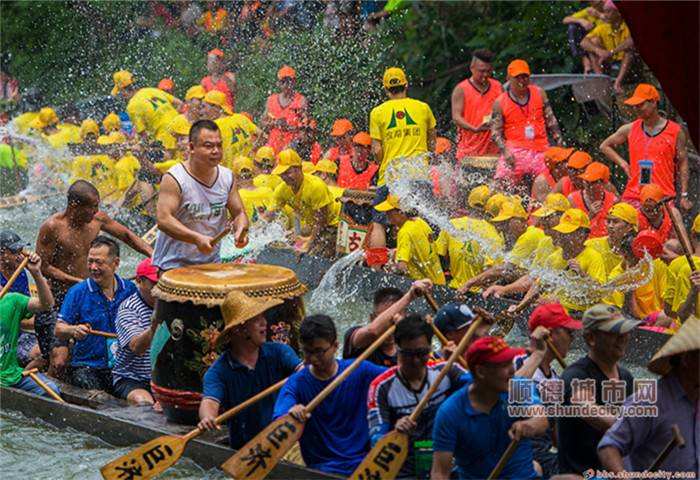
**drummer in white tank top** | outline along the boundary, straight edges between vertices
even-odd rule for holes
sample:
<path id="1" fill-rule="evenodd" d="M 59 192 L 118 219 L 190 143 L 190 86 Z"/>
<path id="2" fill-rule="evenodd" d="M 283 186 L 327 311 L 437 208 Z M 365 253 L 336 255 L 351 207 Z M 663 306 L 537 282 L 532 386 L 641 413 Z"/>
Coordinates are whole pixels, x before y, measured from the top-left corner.
<path id="1" fill-rule="evenodd" d="M 157 224 L 159 230 L 153 257 L 153 264 L 163 271 L 194 264 L 219 262 L 219 246 L 213 244 L 214 237 L 227 228 L 227 209 L 233 220 L 232 228 L 237 246 L 242 247 L 247 243 L 248 220 L 230 170 L 219 165 L 222 158 L 222 142 L 218 125 L 208 120 L 200 120 L 193 125 L 190 132 L 190 155 L 186 162 L 174 166 L 163 176 L 157 206 Z"/>

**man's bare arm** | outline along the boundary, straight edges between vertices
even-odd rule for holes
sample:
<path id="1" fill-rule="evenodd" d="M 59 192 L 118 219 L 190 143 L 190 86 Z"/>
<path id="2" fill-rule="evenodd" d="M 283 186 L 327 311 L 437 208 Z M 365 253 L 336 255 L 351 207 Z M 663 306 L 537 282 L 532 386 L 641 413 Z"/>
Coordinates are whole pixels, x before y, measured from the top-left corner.
<path id="1" fill-rule="evenodd" d="M 604 469 L 610 472 L 621 472 L 625 470 L 623 458 L 619 450 L 614 446 L 607 446 L 597 450 L 598 457 Z"/>
<path id="2" fill-rule="evenodd" d="M 29 258 L 28 269 L 35 281 L 38 293 L 38 298 L 31 297 L 27 306 L 27 311 L 34 313 L 48 310 L 54 306 L 54 299 L 46 279 L 42 274 L 41 267 L 41 257 L 34 253 L 30 253 Z"/>
<path id="3" fill-rule="evenodd" d="M 429 129 L 427 135 L 428 151 L 431 152 L 435 152 L 437 134 L 435 129 Z"/>
<path id="4" fill-rule="evenodd" d="M 383 150 L 381 141 L 372 138 L 371 143 L 371 150 L 376 162 L 379 164 L 381 164 L 383 160 Z"/>
<path id="5" fill-rule="evenodd" d="M 318 242 L 321 235 L 322 230 L 327 226 L 328 221 L 328 217 L 330 210 L 330 205 L 326 205 L 325 207 L 321 208 L 315 212 L 314 217 L 314 224 L 312 228 L 310 239 L 308 244 L 310 249 Z"/>
<path id="6" fill-rule="evenodd" d="M 451 101 L 452 122 L 459 127 L 472 132 L 477 130 L 478 126 L 473 126 L 466 121 L 463 117 L 464 101 L 464 91 L 458 84 L 452 92 Z"/>
<path id="7" fill-rule="evenodd" d="M 453 461 L 453 452 L 434 452 L 430 478 L 433 480 L 446 480 L 450 479 Z"/>
<path id="8" fill-rule="evenodd" d="M 58 282 L 66 284 L 73 284 L 81 282 L 83 279 L 67 273 L 51 264 L 54 254 L 59 247 L 57 238 L 52 219 L 48 219 L 45 223 L 41 225 L 36 242 L 36 252 L 42 259 L 42 273 L 47 277 Z"/>
<path id="9" fill-rule="evenodd" d="M 152 247 L 128 228 L 115 220 L 105 213 L 100 211 L 95 217 L 101 222 L 101 230 L 117 238 L 125 243 L 131 248 L 145 256 L 151 257 L 153 253 Z"/>
<path id="10" fill-rule="evenodd" d="M 500 104 L 500 100 L 496 100 L 493 106 L 490 126 L 493 141 L 502 153 L 506 153 L 507 149 L 504 134 L 504 121 Z"/>
<path id="11" fill-rule="evenodd" d="M 233 220 L 233 231 L 235 240 L 237 243 L 247 241 L 247 234 L 249 227 L 249 220 L 243 206 L 236 184 L 234 184 L 230 190 L 227 202 L 227 209 Z"/>
<path id="12" fill-rule="evenodd" d="M 544 104 L 544 114 L 546 127 L 552 137 L 556 145 L 560 146 L 563 144 L 563 140 L 560 128 L 557 120 L 547 96 L 545 90 L 540 87 L 540 91 Z"/>
<path id="13" fill-rule="evenodd" d="M 606 158 L 620 167 L 629 178 L 630 172 L 630 167 L 628 162 L 619 154 L 617 152 L 614 147 L 623 144 L 627 141 L 631 126 L 631 122 L 622 126 L 614 133 L 605 139 L 601 144 L 599 148 Z"/>
<path id="14" fill-rule="evenodd" d="M 180 189 L 175 179 L 171 175 L 165 174 L 162 179 L 161 186 L 157 206 L 157 221 L 158 229 L 169 236 L 177 240 L 193 244 L 196 244 L 202 235 L 190 229 L 180 222 L 175 215 L 180 203 Z"/>

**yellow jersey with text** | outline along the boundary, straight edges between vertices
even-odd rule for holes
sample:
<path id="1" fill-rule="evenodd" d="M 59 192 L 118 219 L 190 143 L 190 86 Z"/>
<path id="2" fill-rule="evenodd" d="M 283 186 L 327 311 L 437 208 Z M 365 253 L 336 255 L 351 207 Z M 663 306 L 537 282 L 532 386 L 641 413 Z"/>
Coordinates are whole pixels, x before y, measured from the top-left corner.
<path id="1" fill-rule="evenodd" d="M 173 96 L 157 88 L 148 88 L 139 89 L 129 101 L 127 105 L 127 112 L 137 134 L 144 133 L 162 142 L 166 148 L 174 148 L 174 143 L 172 145 L 166 145 L 166 143 L 174 140 L 168 129 L 169 125 L 178 114 L 177 110 L 172 104 Z"/>
<path id="2" fill-rule="evenodd" d="M 249 156 L 252 150 L 254 135 L 257 130 L 257 126 L 246 117 L 240 114 L 235 113 L 232 115 L 220 118 L 215 121 L 221 130 L 223 153 L 222 165 L 232 169 L 233 160 L 238 156 Z"/>
<path id="3" fill-rule="evenodd" d="M 370 135 L 372 139 L 380 141 L 382 145 L 383 157 L 379 168 L 378 186 L 385 185 L 385 173 L 388 162 L 401 157 L 410 157 L 422 155 L 428 151 L 428 132 L 436 127 L 436 120 L 430 107 L 427 103 L 411 98 L 389 100 L 374 108 L 370 114 Z M 424 164 L 427 170 L 427 158 Z"/>

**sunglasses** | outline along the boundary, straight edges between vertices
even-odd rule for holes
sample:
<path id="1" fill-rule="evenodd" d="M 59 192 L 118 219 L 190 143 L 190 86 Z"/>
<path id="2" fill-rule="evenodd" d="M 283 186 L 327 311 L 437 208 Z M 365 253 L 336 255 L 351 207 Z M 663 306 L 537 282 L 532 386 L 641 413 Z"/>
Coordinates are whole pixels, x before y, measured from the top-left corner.
<path id="1" fill-rule="evenodd" d="M 397 352 L 403 356 L 412 357 L 425 357 L 431 353 L 431 348 L 427 347 L 422 348 L 410 349 L 398 349 Z"/>

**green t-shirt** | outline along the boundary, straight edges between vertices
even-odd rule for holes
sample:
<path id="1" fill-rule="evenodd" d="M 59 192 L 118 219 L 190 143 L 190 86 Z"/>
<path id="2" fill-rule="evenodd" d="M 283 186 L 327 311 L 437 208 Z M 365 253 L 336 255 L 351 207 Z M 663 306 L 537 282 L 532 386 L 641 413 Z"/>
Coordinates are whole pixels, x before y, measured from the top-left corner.
<path id="1" fill-rule="evenodd" d="M 7 293 L 0 301 L 0 385 L 5 386 L 13 386 L 21 381 L 23 369 L 19 365 L 17 361 L 17 346 L 20 329 L 20 324 L 21 320 L 31 318 L 32 313 L 27 310 L 30 297 L 16 293 Z"/>

